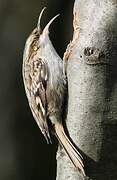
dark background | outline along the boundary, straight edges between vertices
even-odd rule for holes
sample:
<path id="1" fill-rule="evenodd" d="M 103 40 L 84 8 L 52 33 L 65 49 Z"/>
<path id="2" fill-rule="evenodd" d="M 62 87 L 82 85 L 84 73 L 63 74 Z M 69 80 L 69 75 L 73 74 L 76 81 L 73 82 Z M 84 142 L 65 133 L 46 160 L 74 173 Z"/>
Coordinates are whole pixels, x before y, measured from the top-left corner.
<path id="1" fill-rule="evenodd" d="M 22 57 L 24 45 L 27 37 L 32 30 L 35 26 L 37 22 L 38 16 L 42 8 L 46 5 L 47 9 L 42 19 L 42 26 L 46 25 L 50 18 L 54 16 L 59 13 L 61 14 L 59 18 L 54 22 L 50 29 L 50 36 L 53 43 L 58 53 L 62 57 L 68 42 L 72 37 L 72 9 L 74 1 L 68 0 L 4 0 L 0 0 L 0 180 L 32 180 L 36 179 L 49 180 L 55 180 L 56 166 L 55 154 L 56 146 L 56 142 L 54 139 L 52 145 L 47 145 L 45 140 L 40 131 L 31 114 L 26 97 L 24 90 L 22 78 Z"/>

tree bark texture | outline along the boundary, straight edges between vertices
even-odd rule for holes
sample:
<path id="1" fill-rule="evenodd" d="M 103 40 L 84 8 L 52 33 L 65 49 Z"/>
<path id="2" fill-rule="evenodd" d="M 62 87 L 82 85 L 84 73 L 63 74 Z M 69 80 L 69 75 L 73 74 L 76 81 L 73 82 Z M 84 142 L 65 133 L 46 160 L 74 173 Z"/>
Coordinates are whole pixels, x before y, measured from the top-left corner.
<path id="1" fill-rule="evenodd" d="M 68 82 L 68 108 L 66 122 L 69 135 L 75 144 L 76 144 L 84 158 L 85 169 L 87 178 L 95 180 L 117 180 L 117 108 L 117 0 L 75 0 L 74 9 L 74 18 L 73 22 L 74 30 L 73 38 L 68 46 L 64 56 L 67 66 L 66 66 Z M 57 154 L 57 180 L 81 180 L 83 179 L 76 168 L 73 165 L 62 148 L 59 146 Z"/>

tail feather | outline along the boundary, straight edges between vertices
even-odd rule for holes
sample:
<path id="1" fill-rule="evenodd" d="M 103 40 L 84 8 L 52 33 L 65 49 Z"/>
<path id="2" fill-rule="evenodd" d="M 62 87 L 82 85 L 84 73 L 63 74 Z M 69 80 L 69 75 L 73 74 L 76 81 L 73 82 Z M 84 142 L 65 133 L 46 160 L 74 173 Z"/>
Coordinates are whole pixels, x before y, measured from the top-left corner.
<path id="1" fill-rule="evenodd" d="M 62 126 L 63 125 L 57 124 L 55 126 L 55 134 L 60 143 L 63 147 L 68 155 L 75 166 L 76 167 L 81 171 L 84 176 L 85 176 L 84 165 L 82 159 L 83 159 L 81 155 L 78 151 L 74 146 L 71 141 L 70 141 L 66 135 Z"/>

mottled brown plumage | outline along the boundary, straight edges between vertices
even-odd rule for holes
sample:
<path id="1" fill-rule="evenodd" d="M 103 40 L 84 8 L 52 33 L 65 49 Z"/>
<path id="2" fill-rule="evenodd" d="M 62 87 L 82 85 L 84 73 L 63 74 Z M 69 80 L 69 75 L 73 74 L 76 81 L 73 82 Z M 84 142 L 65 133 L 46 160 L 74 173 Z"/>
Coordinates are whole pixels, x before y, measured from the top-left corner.
<path id="1" fill-rule="evenodd" d="M 56 52 L 49 38 L 49 30 L 48 30 L 50 25 L 57 16 L 54 17 L 46 26 L 41 33 L 40 26 L 40 22 L 42 14 L 44 10 L 43 9 L 39 17 L 38 26 L 33 31 L 28 38 L 26 42 L 23 59 L 23 77 L 26 93 L 32 113 L 41 131 L 45 137 L 48 143 L 51 142 L 50 131 L 53 129 L 55 135 L 58 139 L 61 144 L 64 148 L 72 161 L 77 168 L 84 174 L 82 159 L 81 155 L 79 153 L 65 134 L 62 123 L 62 112 L 64 100 L 65 93 L 66 83 L 63 71 L 63 63 L 61 59 Z M 50 121 L 51 126 L 48 125 L 48 121 Z"/>

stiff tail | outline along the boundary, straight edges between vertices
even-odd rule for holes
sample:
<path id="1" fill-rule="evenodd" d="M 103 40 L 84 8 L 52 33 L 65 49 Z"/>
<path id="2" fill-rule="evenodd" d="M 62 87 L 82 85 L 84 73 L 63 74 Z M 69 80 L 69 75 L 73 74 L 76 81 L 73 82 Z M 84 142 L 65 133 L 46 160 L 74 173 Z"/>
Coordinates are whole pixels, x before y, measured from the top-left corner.
<path id="1" fill-rule="evenodd" d="M 79 169 L 79 170 L 83 175 L 84 176 L 85 176 L 84 165 L 82 159 L 83 159 L 81 155 L 78 151 L 74 146 L 71 141 L 70 141 L 66 135 L 62 126 L 63 125 L 57 124 L 55 126 L 55 134 L 60 143 L 63 147 L 68 155 L 75 166 L 75 167 Z"/>

